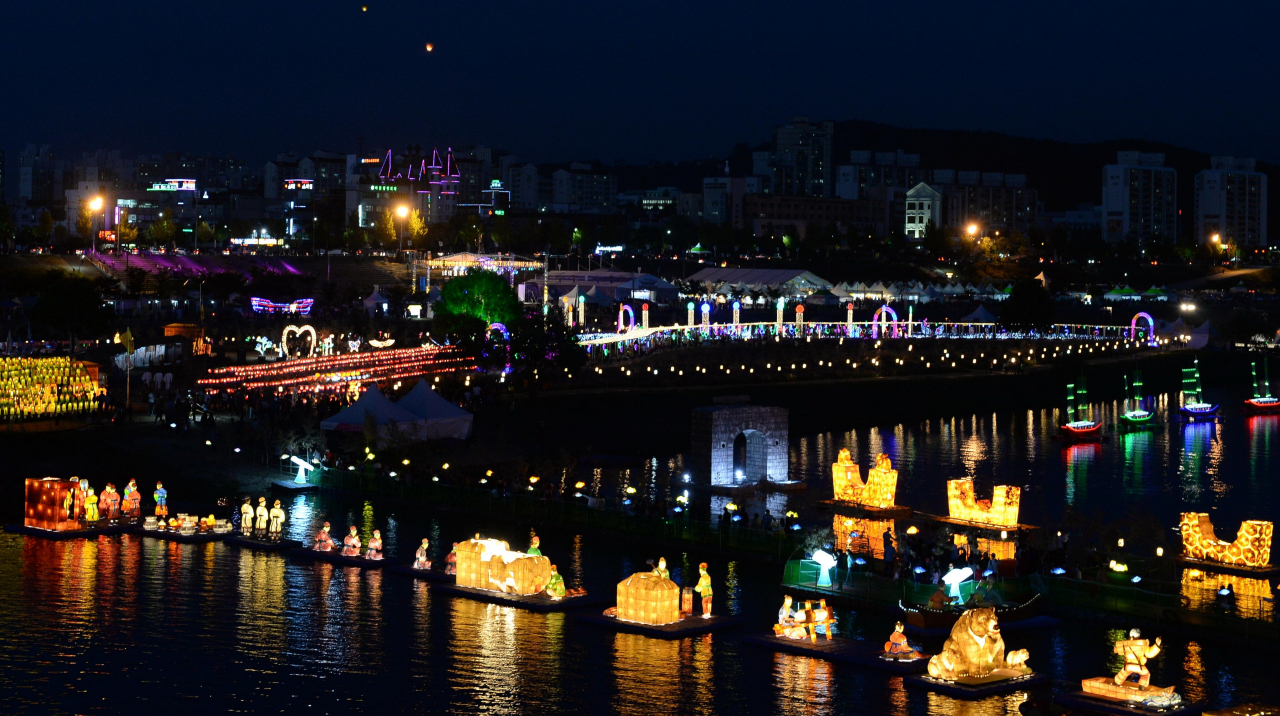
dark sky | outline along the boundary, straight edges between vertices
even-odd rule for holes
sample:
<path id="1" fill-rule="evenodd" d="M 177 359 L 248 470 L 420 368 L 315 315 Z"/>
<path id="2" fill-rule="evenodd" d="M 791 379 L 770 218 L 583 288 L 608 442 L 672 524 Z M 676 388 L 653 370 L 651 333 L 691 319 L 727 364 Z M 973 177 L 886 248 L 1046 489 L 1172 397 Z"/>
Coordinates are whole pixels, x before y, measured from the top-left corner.
<path id="1" fill-rule="evenodd" d="M 0 24 L 0 145 L 14 152 L 27 142 L 50 143 L 63 153 L 95 148 L 233 154 L 257 161 L 281 151 L 354 151 L 361 136 L 366 148 L 482 143 L 510 149 L 522 159 L 676 159 L 723 155 L 738 141 L 762 142 L 773 125 L 794 116 L 829 119 L 856 118 L 909 126 L 990 130 L 1075 141 L 1126 138 L 1162 140 L 1205 151 L 1277 160 L 1280 60 L 1275 41 L 1280 9 L 1276 3 L 1181 3 L 1120 0 L 1059 2 L 762 2 L 754 0 L 696 2 L 523 2 L 366 0 L 301 2 L 249 0 L 135 2 L 8 0 Z"/>

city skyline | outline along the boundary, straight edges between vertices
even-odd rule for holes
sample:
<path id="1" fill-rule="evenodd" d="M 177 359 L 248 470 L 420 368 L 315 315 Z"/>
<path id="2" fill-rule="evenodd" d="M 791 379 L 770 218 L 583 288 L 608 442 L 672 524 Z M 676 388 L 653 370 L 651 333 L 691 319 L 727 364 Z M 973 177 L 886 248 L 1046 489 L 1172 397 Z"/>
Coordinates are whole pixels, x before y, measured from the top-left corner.
<path id="1" fill-rule="evenodd" d="M 496 6 L 477 23 L 474 9 L 396 4 L 324 3 L 308 14 L 230 1 L 213 6 L 105 10 L 81 3 L 24 6 L 14 11 L 4 42 L 12 97 L 29 99 L 0 121 L 4 147 L 12 156 L 28 142 L 56 145 L 69 152 L 117 148 L 134 155 L 168 151 L 239 156 L 255 163 L 281 152 L 351 151 L 419 142 L 504 146 L 528 161 L 604 160 L 660 161 L 724 155 L 738 142 L 757 143 L 794 115 L 821 120 L 860 119 L 907 127 L 989 131 L 1074 142 L 1131 139 L 1165 142 L 1215 155 L 1280 157 L 1280 143 L 1266 128 L 1276 100 L 1252 89 L 1255 77 L 1273 75 L 1278 63 L 1261 51 L 1275 9 L 1199 8 L 1171 16 L 1166 5 L 1078 6 L 1069 17 L 1045 11 L 1015 15 L 990 5 L 981 13 L 927 3 L 904 7 L 808 8 L 779 16 L 762 3 L 707 4 L 671 13 L 639 14 L 569 2 L 546 7 Z M 26 29 L 48 25 L 77 37 L 122 37 L 146 26 L 145 41 L 80 43 L 49 53 L 44 35 Z M 1231 33 L 1235 53 L 1178 53 L 1168 46 Z"/>

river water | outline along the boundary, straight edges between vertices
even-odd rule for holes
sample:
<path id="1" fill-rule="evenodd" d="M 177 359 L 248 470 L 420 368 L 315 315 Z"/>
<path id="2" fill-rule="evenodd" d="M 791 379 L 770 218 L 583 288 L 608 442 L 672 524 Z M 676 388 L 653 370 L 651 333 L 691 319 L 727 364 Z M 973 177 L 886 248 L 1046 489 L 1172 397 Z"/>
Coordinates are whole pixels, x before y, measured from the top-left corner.
<path id="1" fill-rule="evenodd" d="M 780 602 L 780 564 L 699 555 L 697 548 L 666 555 L 678 582 L 709 560 L 716 587 L 716 608 L 750 617 L 745 629 L 671 642 L 615 633 L 560 614 L 541 615 L 447 596 L 402 575 L 307 563 L 221 544 L 182 545 L 131 535 L 59 543 L 6 534 L 0 537 L 0 712 L 43 714 L 154 711 L 205 713 L 417 714 L 668 713 L 695 714 L 1013 714 L 1024 694 L 966 703 L 903 687 L 901 679 L 858 667 L 778 654 L 740 641 L 742 635 L 767 630 Z M 1053 410 L 963 416 L 914 424 L 792 438 L 792 474 L 815 481 L 810 495 L 772 497 L 768 509 L 804 508 L 829 488 L 829 467 L 841 447 L 849 447 L 865 470 L 876 452 L 889 453 L 900 473 L 899 502 L 933 513 L 945 510 L 944 479 L 967 475 L 978 479 L 980 493 L 995 483 L 1025 487 L 1024 522 L 1057 519 L 1066 504 L 1118 518 L 1137 505 L 1172 527 L 1182 509 L 1210 511 L 1228 534 L 1242 517 L 1276 519 L 1277 503 L 1269 483 L 1280 455 L 1277 418 L 1250 418 L 1226 408 L 1221 425 L 1162 424 L 1144 433 L 1118 436 L 1098 446 L 1069 448 L 1050 438 L 1057 420 Z M 299 496 L 289 506 L 288 536 L 304 540 L 323 521 L 382 531 L 390 561 L 407 562 L 422 536 L 438 547 L 480 531 L 524 547 L 530 527 L 318 496 Z M 1152 669 L 1154 683 L 1175 684 L 1184 695 L 1219 706 L 1247 701 L 1280 701 L 1270 655 L 1258 661 L 1241 650 L 1170 635 Z M 1119 632 L 1099 623 L 1085 622 L 1005 635 L 1009 648 L 1029 648 L 1033 667 L 1054 677 L 1054 689 L 1067 690 L 1081 678 L 1112 673 L 1111 642 Z M 614 583 L 659 555 L 597 536 L 540 530 L 543 549 L 571 584 L 611 595 Z M 882 610 L 841 610 L 840 629 L 846 636 L 884 642 L 894 621 Z M 660 484 L 683 469 L 681 455 L 657 455 L 636 468 Z M 1167 419 L 1168 397 L 1157 397 L 1157 419 Z M 1109 422 L 1117 405 L 1102 405 Z"/>

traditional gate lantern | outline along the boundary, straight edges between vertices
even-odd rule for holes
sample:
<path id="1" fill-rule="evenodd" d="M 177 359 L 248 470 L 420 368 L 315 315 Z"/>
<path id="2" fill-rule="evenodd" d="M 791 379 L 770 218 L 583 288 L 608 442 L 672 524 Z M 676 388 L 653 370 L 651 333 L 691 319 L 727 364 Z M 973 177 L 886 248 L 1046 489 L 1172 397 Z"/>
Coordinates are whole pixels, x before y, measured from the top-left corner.
<path id="1" fill-rule="evenodd" d="M 994 486 L 992 500 L 976 501 L 973 479 L 948 480 L 947 489 L 950 518 L 1000 527 L 1017 527 L 1020 502 L 1020 488 L 1015 486 Z"/>
<path id="2" fill-rule="evenodd" d="M 1267 521 L 1251 520 L 1244 521 L 1239 528 L 1236 540 L 1229 543 L 1217 538 L 1208 513 L 1182 513 L 1180 526 L 1184 555 L 1188 558 L 1238 566 L 1258 568 L 1268 566 L 1273 532 L 1273 523 Z"/>

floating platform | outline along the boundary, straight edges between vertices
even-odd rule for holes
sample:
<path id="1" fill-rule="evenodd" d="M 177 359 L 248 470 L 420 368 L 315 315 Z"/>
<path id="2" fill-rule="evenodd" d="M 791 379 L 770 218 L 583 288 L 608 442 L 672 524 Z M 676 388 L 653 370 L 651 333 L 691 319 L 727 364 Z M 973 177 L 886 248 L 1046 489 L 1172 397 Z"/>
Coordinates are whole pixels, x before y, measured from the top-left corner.
<path id="1" fill-rule="evenodd" d="M 297 483 L 290 480 L 273 481 L 268 488 L 273 492 L 281 492 L 287 494 L 301 494 L 305 493 L 318 492 L 321 487 L 317 484 L 308 483 L 302 484 Z"/>
<path id="2" fill-rule="evenodd" d="M 859 511 L 874 519 L 904 519 L 909 518 L 915 513 L 910 506 L 896 506 L 885 508 L 872 507 L 853 502 L 834 499 L 821 500 L 821 504 L 844 509 Z"/>
<path id="3" fill-rule="evenodd" d="M 1198 716 L 1204 712 L 1204 706 L 1194 703 L 1184 703 L 1170 707 L 1149 707 L 1135 702 L 1121 701 L 1097 697 L 1082 691 L 1059 694 L 1053 698 L 1055 703 L 1068 709 L 1100 714 L 1110 714 L 1128 716 L 1148 714 L 1152 716 Z"/>
<path id="4" fill-rule="evenodd" d="M 106 536 L 123 534 L 135 525 L 131 524 L 122 524 L 84 529 L 60 531 L 49 530 L 18 524 L 13 524 L 2 527 L 5 532 L 59 541 L 64 540 L 84 538 L 95 538 L 99 536 Z"/>
<path id="5" fill-rule="evenodd" d="M 343 566 L 349 566 L 367 569 L 381 569 L 389 565 L 385 559 L 369 559 L 362 556 L 349 556 L 343 555 L 338 551 L 321 551 L 304 547 L 298 547 L 289 551 L 289 556 L 295 559 L 326 562 Z"/>
<path id="6" fill-rule="evenodd" d="M 1038 529 L 1038 526 L 1033 525 L 1019 524 L 1011 526 L 1003 526 L 987 523 L 953 518 L 949 516 L 931 515 L 926 513 L 916 512 L 915 517 L 925 520 L 984 530 L 995 533 L 1005 531 L 1013 533 Z"/>
<path id="7" fill-rule="evenodd" d="M 301 548 L 304 544 L 296 540 L 282 539 L 278 541 L 263 540 L 251 537 L 247 537 L 235 532 L 231 532 L 224 538 L 225 543 L 234 545 L 244 548 L 266 551 L 274 551 L 278 552 Z"/>
<path id="8" fill-rule="evenodd" d="M 1178 560 L 1188 567 L 1210 572 L 1265 579 L 1269 579 L 1280 575 L 1280 566 L 1274 565 L 1269 565 L 1262 567 L 1251 567 L 1239 565 L 1234 565 L 1213 561 L 1195 559 L 1179 555 Z"/>
<path id="9" fill-rule="evenodd" d="M 977 683 L 965 683 L 941 680 L 925 675 L 910 675 L 903 677 L 904 685 L 913 687 L 926 689 L 949 696 L 964 699 L 976 699 L 994 695 L 1000 695 L 1018 691 L 1049 682 L 1050 678 L 1045 674 L 1033 673 L 1033 674 L 987 680 Z"/>
<path id="10" fill-rule="evenodd" d="M 233 534 L 229 532 L 223 533 L 209 532 L 199 532 L 189 535 L 182 534 L 177 530 L 168 529 L 164 530 L 147 530 L 140 527 L 134 527 L 130 532 L 141 536 L 189 544 L 203 544 L 222 540 Z"/>
<path id="11" fill-rule="evenodd" d="M 1008 621 L 1001 620 L 999 624 L 1002 633 L 1035 628 L 1049 628 L 1057 626 L 1060 622 L 1057 618 L 1041 615 L 1021 619 Z M 944 627 L 930 628 L 918 627 L 906 622 L 904 626 L 904 631 L 914 636 L 925 638 L 950 636 L 954 624 Z"/>
<path id="12" fill-rule="evenodd" d="M 399 564 L 395 564 L 384 567 L 386 571 L 398 574 L 402 574 L 413 578 L 436 583 L 454 584 L 456 581 L 456 575 L 452 574 L 447 574 L 443 571 L 418 569 L 408 565 Z"/>
<path id="13" fill-rule="evenodd" d="M 823 635 L 819 635 L 815 643 L 807 639 L 795 639 L 767 634 L 754 634 L 743 638 L 744 642 L 778 651 L 839 662 L 850 663 L 900 674 L 912 674 L 923 673 L 927 670 L 928 654 L 913 660 L 885 659 L 883 649 L 870 642 L 835 637 L 829 641 Z"/>
<path id="14" fill-rule="evenodd" d="M 577 615 L 576 619 L 592 624 L 610 627 L 619 631 L 635 633 L 654 638 L 667 639 L 677 639 L 704 634 L 720 630 L 737 627 L 745 622 L 745 618 L 737 616 L 722 616 L 714 615 L 709 618 L 694 616 L 686 617 L 677 622 L 663 625 L 652 625 L 626 621 L 597 612 Z"/>
<path id="15" fill-rule="evenodd" d="M 520 608 L 542 613 L 559 612 L 581 607 L 603 604 L 604 599 L 590 594 L 578 597 L 570 597 L 554 600 L 542 593 L 534 595 L 518 595 L 461 586 L 451 583 L 438 583 L 432 586 L 433 591 L 464 597 L 495 604 Z"/>

